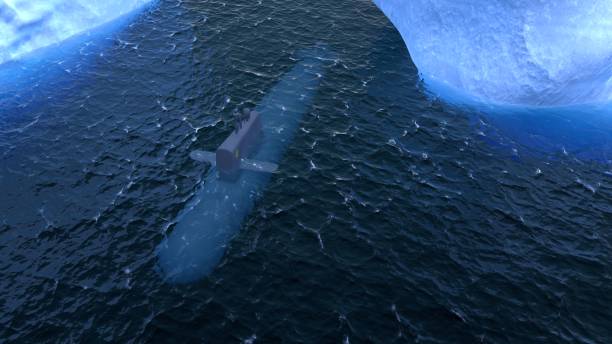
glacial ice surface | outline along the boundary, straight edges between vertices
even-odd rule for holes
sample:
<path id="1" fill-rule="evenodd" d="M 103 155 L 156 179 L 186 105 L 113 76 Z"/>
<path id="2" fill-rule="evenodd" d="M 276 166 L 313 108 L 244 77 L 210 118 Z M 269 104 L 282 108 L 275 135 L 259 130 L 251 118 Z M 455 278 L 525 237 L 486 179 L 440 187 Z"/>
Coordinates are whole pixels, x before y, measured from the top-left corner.
<path id="1" fill-rule="evenodd" d="M 470 0 L 373 0 L 400 32 L 420 73 L 428 85 L 439 90 L 452 90 L 478 100 L 492 103 L 549 106 L 589 103 L 606 103 L 612 100 L 612 0 L 606 0 Z"/>
<path id="2" fill-rule="evenodd" d="M 12 59 L 16 59 L 32 51 L 64 40 L 70 37 L 111 21 L 136 9 L 151 1 L 149 0 L 105 0 L 101 1 L 91 0 L 0 0 L 0 64 Z"/>

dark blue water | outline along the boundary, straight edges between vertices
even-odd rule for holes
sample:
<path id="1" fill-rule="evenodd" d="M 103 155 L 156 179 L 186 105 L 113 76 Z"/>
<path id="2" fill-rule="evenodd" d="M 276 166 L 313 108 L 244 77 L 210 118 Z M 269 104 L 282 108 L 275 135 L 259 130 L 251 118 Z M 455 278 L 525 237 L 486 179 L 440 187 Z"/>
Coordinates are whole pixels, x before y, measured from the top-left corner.
<path id="1" fill-rule="evenodd" d="M 0 66 L 0 342 L 253 342 L 356 343 L 365 342 L 514 343 L 563 342 L 610 343 L 612 338 L 612 167 L 609 161 L 610 133 L 605 125 L 588 124 L 590 136 L 601 142 L 601 150 L 581 143 L 565 123 L 560 135 L 516 121 L 452 105 L 431 96 L 423 86 L 398 33 L 370 1 L 246 1 L 161 1 L 123 25 L 76 39 L 25 60 Z M 188 285 L 167 284 L 159 271 L 155 249 L 174 228 L 176 216 L 193 197 L 208 167 L 187 157 L 193 149 L 213 150 L 232 130 L 231 113 L 236 107 L 255 106 L 294 64 L 296 53 L 319 43 L 325 43 L 338 57 L 327 71 L 310 109 L 265 193 L 227 249 L 219 267 L 207 278 Z"/>

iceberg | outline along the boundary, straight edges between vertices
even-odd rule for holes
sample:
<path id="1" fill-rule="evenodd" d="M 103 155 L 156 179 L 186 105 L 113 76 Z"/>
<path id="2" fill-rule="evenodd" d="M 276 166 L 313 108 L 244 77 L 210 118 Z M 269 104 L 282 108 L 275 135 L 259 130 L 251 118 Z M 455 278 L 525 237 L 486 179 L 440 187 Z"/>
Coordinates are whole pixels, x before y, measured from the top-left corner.
<path id="1" fill-rule="evenodd" d="M 612 0 L 577 1 L 573 0 L 477 0 L 467 1 L 445 0 L 373 0 L 397 28 L 407 46 L 412 59 L 429 88 L 442 95 L 450 93 L 485 103 L 537 106 L 561 106 L 591 103 L 609 103 L 612 98 Z"/>
<path id="2" fill-rule="evenodd" d="M 101 1 L 79 0 L 0 0 L 0 64 L 10 60 L 17 59 L 30 52 L 65 40 L 75 35 L 85 32 L 129 13 L 150 2 L 150 0 L 107 0 Z"/>

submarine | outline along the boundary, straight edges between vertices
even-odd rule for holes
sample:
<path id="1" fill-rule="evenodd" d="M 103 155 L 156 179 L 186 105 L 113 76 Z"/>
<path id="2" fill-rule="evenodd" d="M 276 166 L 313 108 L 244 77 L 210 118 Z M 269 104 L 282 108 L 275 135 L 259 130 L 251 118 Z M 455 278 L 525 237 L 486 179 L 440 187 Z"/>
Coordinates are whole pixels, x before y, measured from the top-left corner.
<path id="1" fill-rule="evenodd" d="M 247 159 L 257 147 L 262 138 L 262 127 L 260 114 L 256 111 L 252 111 L 248 108 L 244 108 L 242 114 L 234 114 L 236 126 L 235 129 L 218 148 L 215 153 L 206 151 L 197 150 L 190 153 L 190 157 L 196 161 L 205 162 L 217 167 L 218 178 L 229 181 L 236 181 L 242 170 L 247 170 L 257 172 L 275 173 L 278 168 L 278 164 Z"/>
<path id="2" fill-rule="evenodd" d="M 287 72 L 254 109 L 246 109 L 234 115 L 235 128 L 214 152 L 197 150 L 190 153 L 191 159 L 211 165 L 193 198 L 177 216 L 174 228 L 157 247 L 158 267 L 165 280 L 170 283 L 190 283 L 208 276 L 220 262 L 231 239 L 240 231 L 243 221 L 250 213 L 257 199 L 261 197 L 271 176 L 279 171 L 278 164 L 298 129 L 303 116 L 310 108 L 325 72 L 325 61 L 332 61 L 325 45 L 299 51 L 294 67 Z"/>

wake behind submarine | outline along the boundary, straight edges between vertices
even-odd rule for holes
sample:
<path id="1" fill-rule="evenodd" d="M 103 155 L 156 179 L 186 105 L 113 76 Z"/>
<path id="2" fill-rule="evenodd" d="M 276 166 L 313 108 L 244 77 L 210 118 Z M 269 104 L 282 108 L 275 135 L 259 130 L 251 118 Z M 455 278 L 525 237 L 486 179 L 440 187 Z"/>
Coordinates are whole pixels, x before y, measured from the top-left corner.
<path id="1" fill-rule="evenodd" d="M 204 277 L 211 273 L 220 261 L 231 238 L 238 233 L 246 216 L 250 213 L 255 201 L 262 193 L 272 173 L 277 172 L 278 164 L 295 133 L 303 116 L 309 109 L 325 71 L 324 62 L 328 53 L 325 47 L 318 47 L 299 52 L 297 64 L 278 82 L 253 111 L 247 109 L 241 114 L 236 115 L 236 127 L 215 152 L 194 151 L 190 154 L 191 158 L 211 165 L 194 198 L 178 216 L 174 230 L 162 241 L 157 250 L 159 268 L 167 281 L 175 283 L 188 283 Z"/>

